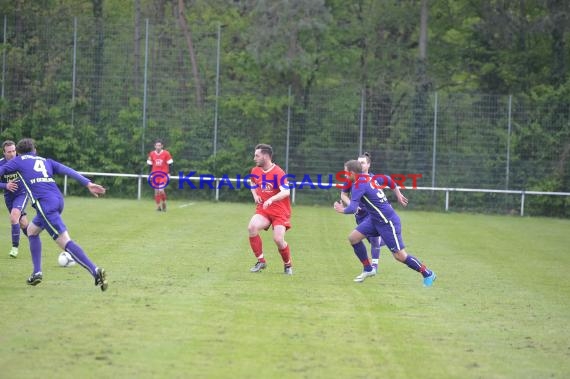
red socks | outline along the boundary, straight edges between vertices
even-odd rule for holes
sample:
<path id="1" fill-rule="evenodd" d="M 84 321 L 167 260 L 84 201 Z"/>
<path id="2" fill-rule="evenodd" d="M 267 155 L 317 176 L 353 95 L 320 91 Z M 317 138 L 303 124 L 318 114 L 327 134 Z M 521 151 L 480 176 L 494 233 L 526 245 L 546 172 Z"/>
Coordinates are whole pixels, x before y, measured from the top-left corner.
<path id="1" fill-rule="evenodd" d="M 287 267 L 291 266 L 291 261 L 289 245 L 288 245 L 283 249 L 279 249 L 279 253 L 281 254 L 282 259 L 284 263 Z"/>
<path id="2" fill-rule="evenodd" d="M 261 236 L 257 235 L 253 237 L 249 237 L 249 240 L 251 248 L 258 261 L 263 262 L 265 262 L 265 258 L 263 257 L 262 244 Z"/>

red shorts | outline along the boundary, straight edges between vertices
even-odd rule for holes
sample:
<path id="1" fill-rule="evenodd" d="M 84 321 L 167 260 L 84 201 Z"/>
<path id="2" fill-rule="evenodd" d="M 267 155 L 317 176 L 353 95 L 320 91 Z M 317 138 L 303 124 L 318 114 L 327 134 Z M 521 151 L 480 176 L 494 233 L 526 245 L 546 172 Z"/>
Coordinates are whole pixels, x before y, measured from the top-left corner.
<path id="1" fill-rule="evenodd" d="M 269 220 L 274 229 L 275 225 L 280 225 L 284 226 L 287 230 L 291 228 L 290 215 L 284 213 L 283 211 L 279 210 L 279 212 L 270 212 L 267 210 L 265 210 L 261 207 L 256 207 L 256 214 L 262 215 Z M 267 230 L 268 228 L 264 229 Z"/>

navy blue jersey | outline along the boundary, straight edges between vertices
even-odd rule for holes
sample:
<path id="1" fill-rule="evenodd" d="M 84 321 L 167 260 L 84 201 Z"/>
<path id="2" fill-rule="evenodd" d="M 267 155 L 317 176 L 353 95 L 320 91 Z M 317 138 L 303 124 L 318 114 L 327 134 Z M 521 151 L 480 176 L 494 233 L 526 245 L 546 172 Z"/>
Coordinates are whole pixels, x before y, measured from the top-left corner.
<path id="1" fill-rule="evenodd" d="M 25 188 L 20 181 L 19 175 L 15 172 L 9 172 L 0 176 L 0 188 L 5 190 L 4 195 L 6 201 L 13 199 L 22 194 L 26 194 Z M 17 183 L 18 187 L 16 191 L 12 192 L 6 189 L 6 185 L 9 181 L 13 181 Z M 0 167 L 4 165 L 8 162 L 5 158 L 0 158 Z"/>
<path id="2" fill-rule="evenodd" d="M 354 213 L 358 209 L 359 205 L 364 207 L 370 216 L 375 220 L 383 223 L 387 223 L 393 218 L 398 216 L 392 207 L 382 189 L 386 187 L 394 188 L 395 184 L 390 177 L 383 175 L 374 175 L 360 174 L 358 180 L 353 183 L 351 187 L 351 202 L 344 212 L 346 214 Z M 372 181 L 373 176 L 375 180 Z"/>
<path id="3" fill-rule="evenodd" d="M 7 173 L 18 173 L 22 184 L 32 200 L 32 204 L 39 200 L 58 200 L 63 197 L 53 177 L 55 174 L 66 175 L 70 176 L 85 186 L 91 181 L 74 170 L 56 161 L 31 154 L 24 154 L 26 155 L 17 156 L 13 159 L 0 166 L 0 177 L 2 177 Z"/>
<path id="4" fill-rule="evenodd" d="M 362 220 L 368 216 L 368 210 L 367 212 L 366 207 L 364 204 L 361 199 L 358 207 L 356 213 L 355 211 L 355 216 L 358 222 Z M 342 189 L 342 193 L 343 192 L 347 193 L 350 198 L 352 186 L 346 186 L 348 187 Z M 359 174 L 362 175 L 367 175 L 371 178 L 375 175 L 371 173 L 367 174 Z"/>

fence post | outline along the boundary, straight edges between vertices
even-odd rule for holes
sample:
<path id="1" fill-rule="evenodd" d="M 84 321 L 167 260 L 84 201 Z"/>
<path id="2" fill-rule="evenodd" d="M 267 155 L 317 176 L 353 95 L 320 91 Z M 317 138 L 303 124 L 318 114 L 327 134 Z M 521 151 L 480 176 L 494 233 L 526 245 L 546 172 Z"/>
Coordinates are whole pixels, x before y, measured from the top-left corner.
<path id="1" fill-rule="evenodd" d="M 287 120 L 286 141 L 285 162 L 285 173 L 289 173 L 289 160 L 290 138 L 290 134 L 291 116 L 291 112 L 292 92 L 291 85 L 289 85 L 288 92 L 288 99 Z"/>
<path id="2" fill-rule="evenodd" d="M 361 96 L 360 117 L 360 121 L 359 142 L 359 151 L 358 156 L 362 155 L 363 151 L 363 134 L 364 122 L 365 102 L 365 89 L 361 89 Z"/>
<path id="3" fill-rule="evenodd" d="M 145 25 L 146 29 L 145 34 L 145 52 L 144 75 L 143 93 L 142 126 L 141 151 L 142 156 L 145 157 L 145 143 L 146 121 L 147 97 L 147 91 L 148 69 L 148 59 L 149 53 L 148 49 L 149 31 L 149 22 L 148 17 L 145 21 Z"/>
<path id="4" fill-rule="evenodd" d="M 214 127 L 213 152 L 214 160 L 214 165 L 215 165 L 215 160 L 217 152 L 217 145 L 218 123 L 218 117 L 219 95 L 219 88 L 220 66 L 220 55 L 221 33 L 221 26 L 222 25 L 218 24 L 217 41 L 217 46 L 216 69 L 215 94 L 215 104 Z M 214 167 L 214 174 L 216 174 L 216 168 Z"/>
<path id="5" fill-rule="evenodd" d="M 438 105 L 438 94 L 439 93 L 435 92 L 434 105 L 434 121 L 433 132 L 432 165 L 432 181 L 431 188 L 435 187 L 436 164 L 437 132 L 437 127 Z"/>
<path id="6" fill-rule="evenodd" d="M 7 35 L 6 37 L 7 29 L 7 17 L 5 14 L 4 18 L 3 35 L 3 42 L 2 65 L 2 76 L 0 94 L 0 99 L 4 100 L 5 94 L 5 85 L 6 63 L 6 51 Z M 2 130 L 4 118 L 4 114 L 2 112 L 0 119 L 1 123 L 0 126 L 0 130 Z"/>
<path id="7" fill-rule="evenodd" d="M 220 179 L 216 178 L 215 183 L 215 200 L 216 202 L 219 201 L 219 180 Z"/>
<path id="8" fill-rule="evenodd" d="M 72 87 L 71 110 L 71 126 L 74 127 L 74 114 L 75 104 L 76 82 L 76 65 L 77 59 L 76 61 L 77 53 L 77 17 L 74 17 L 73 45 L 73 51 L 72 74 Z"/>
<path id="9" fill-rule="evenodd" d="M 509 95 L 508 106 L 508 126 L 507 141 L 506 172 L 506 182 L 505 189 L 507 190 L 509 189 L 510 161 L 510 142 L 512 123 L 511 119 L 512 105 L 512 95 Z"/>

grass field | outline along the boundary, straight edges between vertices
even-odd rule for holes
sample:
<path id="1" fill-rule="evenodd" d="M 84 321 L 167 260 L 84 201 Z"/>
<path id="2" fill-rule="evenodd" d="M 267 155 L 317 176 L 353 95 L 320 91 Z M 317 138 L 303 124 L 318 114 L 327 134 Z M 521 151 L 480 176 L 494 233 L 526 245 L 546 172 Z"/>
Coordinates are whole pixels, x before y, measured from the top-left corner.
<path id="1" fill-rule="evenodd" d="M 570 378 L 570 220 L 401 211 L 406 248 L 438 273 L 434 288 L 423 288 L 420 275 L 394 260 L 383 247 L 379 275 L 358 285 L 351 280 L 362 270 L 345 238 L 355 224 L 352 216 L 343 216 L 326 207 L 294 207 L 293 228 L 286 236 L 293 253 L 295 276 L 283 276 L 281 261 L 268 232 L 263 234 L 268 269 L 260 274 L 248 273 L 255 260 L 249 248 L 246 227 L 253 209 L 251 204 L 171 202 L 168 213 L 155 213 L 152 201 L 68 198 L 64 215 L 72 236 L 94 260 L 108 271 L 109 291 L 102 293 L 81 267 L 61 268 L 57 266 L 58 247 L 44 234 L 44 282 L 33 288 L 24 283 L 32 268 L 26 240 L 17 259 L 9 258 L 9 227 L 6 213 L 0 258 L 0 378 L 424 378 Z"/>

